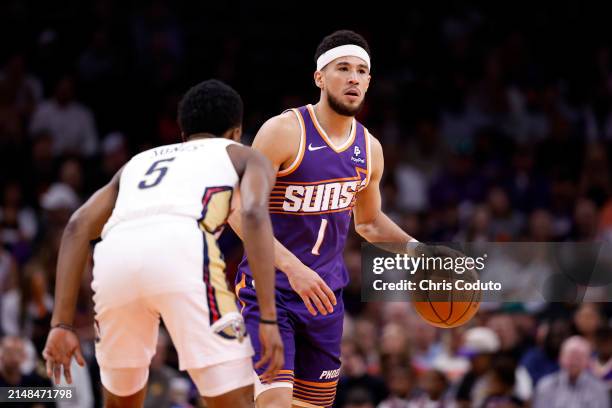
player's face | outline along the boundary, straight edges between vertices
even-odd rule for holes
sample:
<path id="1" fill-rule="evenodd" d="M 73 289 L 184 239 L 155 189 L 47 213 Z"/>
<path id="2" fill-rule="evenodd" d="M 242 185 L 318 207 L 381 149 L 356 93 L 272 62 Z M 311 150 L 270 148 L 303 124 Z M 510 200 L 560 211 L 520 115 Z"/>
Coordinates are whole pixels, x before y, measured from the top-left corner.
<path id="1" fill-rule="evenodd" d="M 369 69 L 363 60 L 357 57 L 348 56 L 339 58 L 333 61 L 320 71 L 315 72 L 315 82 L 324 92 L 330 107 L 339 114 L 346 116 L 354 116 L 359 112 L 363 105 L 366 93 L 369 86 L 370 78 Z"/>

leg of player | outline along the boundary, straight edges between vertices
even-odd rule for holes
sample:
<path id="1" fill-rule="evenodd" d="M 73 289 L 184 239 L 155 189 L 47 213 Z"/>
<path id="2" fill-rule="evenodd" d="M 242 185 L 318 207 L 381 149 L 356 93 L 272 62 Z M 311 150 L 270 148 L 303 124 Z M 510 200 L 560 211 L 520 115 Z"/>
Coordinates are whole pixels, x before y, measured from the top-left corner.
<path id="1" fill-rule="evenodd" d="M 280 387 L 276 388 L 272 388 L 261 393 L 257 398 L 255 404 L 257 408 L 287 408 L 292 407 L 292 388 L 288 387 Z"/>
<path id="2" fill-rule="evenodd" d="M 229 392 L 216 397 L 204 397 L 207 408 L 223 408 L 227 407 L 250 408 L 253 406 L 253 386 L 246 386 Z"/>
<path id="3" fill-rule="evenodd" d="M 206 402 L 207 408 L 224 407 L 251 408 L 253 405 L 253 379 L 251 357 L 245 357 L 202 368 L 188 370 L 189 374 Z"/>
<path id="4" fill-rule="evenodd" d="M 298 401 L 294 400 L 293 403 L 292 408 L 326 408 L 320 405 L 315 405 L 302 401 Z"/>
<path id="5" fill-rule="evenodd" d="M 100 371 L 102 379 L 104 392 L 104 408 L 143 407 L 146 392 L 146 384 L 148 377 L 148 368 L 132 368 L 110 369 L 101 367 Z"/>
<path id="6" fill-rule="evenodd" d="M 129 396 L 123 397 L 115 395 L 110 392 L 104 387 L 104 408 L 116 408 L 141 407 L 143 406 L 146 393 L 146 387 L 134 394 Z"/>

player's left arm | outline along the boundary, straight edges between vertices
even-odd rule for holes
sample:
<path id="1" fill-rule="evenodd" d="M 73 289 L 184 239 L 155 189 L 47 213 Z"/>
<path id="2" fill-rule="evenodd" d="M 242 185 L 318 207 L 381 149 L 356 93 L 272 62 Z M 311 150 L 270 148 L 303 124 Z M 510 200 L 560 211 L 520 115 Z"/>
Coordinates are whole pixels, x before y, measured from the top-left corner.
<path id="1" fill-rule="evenodd" d="M 354 220 L 356 232 L 369 242 L 380 243 L 407 243 L 413 240 L 411 236 L 405 232 L 385 214 L 383 213 L 381 205 L 380 182 L 383 174 L 384 166 L 384 159 L 382 147 L 380 143 L 377 139 L 370 135 L 371 143 L 371 158 L 370 180 L 368 186 L 363 190 L 357 194 L 355 206 L 353 210 L 354 216 Z"/>
<path id="2" fill-rule="evenodd" d="M 460 252 L 448 247 L 440 245 L 430 245 L 421 243 L 405 232 L 382 211 L 381 204 L 380 183 L 384 168 L 384 159 L 381 143 L 371 135 L 371 160 L 372 166 L 369 185 L 357 195 L 355 206 L 353 210 L 356 232 L 371 243 L 390 243 L 394 245 L 383 245 L 382 249 L 398 253 L 403 253 L 413 256 L 417 256 L 423 254 L 427 256 L 460 257 L 464 255 Z"/>
<path id="3" fill-rule="evenodd" d="M 84 360 L 81 353 L 78 339 L 72 327 L 81 279 L 90 252 L 90 242 L 100 236 L 103 227 L 111 215 L 115 205 L 119 190 L 119 182 L 121 169 L 110 182 L 99 190 L 72 215 L 63 233 L 58 258 L 55 294 L 55 302 L 51 324 L 53 328 L 49 333 L 43 354 L 47 364 L 47 372 L 50 378 L 54 376 L 57 384 L 60 379 L 62 365 L 67 382 L 71 384 L 70 363 L 71 359 L 74 354 L 78 363 L 84 366 Z"/>

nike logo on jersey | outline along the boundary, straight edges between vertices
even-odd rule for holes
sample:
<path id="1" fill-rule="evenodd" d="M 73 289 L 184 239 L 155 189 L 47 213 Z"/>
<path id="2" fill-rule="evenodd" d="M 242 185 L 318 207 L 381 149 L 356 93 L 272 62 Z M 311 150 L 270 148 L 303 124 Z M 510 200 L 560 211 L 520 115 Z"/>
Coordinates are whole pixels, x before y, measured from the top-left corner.
<path id="1" fill-rule="evenodd" d="M 325 145 L 321 146 L 313 147 L 311 143 L 308 146 L 308 150 L 310 151 L 314 151 L 322 149 L 328 147 Z"/>

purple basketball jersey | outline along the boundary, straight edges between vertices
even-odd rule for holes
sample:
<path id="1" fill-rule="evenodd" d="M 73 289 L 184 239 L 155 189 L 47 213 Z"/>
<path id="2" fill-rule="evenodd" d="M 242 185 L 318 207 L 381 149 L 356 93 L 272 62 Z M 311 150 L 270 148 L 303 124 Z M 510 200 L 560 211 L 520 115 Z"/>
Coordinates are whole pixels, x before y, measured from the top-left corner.
<path id="1" fill-rule="evenodd" d="M 364 126 L 353 120 L 350 136 L 342 146 L 335 146 L 317 121 L 312 106 L 308 105 L 297 109 L 292 109 L 299 121 L 302 131 L 299 152 L 291 166 L 279 172 L 270 200 L 270 211 L 275 237 L 303 263 L 318 273 L 333 291 L 345 287 L 348 282 L 348 273 L 343 261 L 343 252 L 351 220 L 351 211 L 355 203 L 356 194 L 368 185 L 370 170 L 370 137 Z M 276 286 L 278 290 L 291 290 L 287 277 L 283 272 L 276 272 Z M 252 278 L 246 259 L 243 259 L 238 270 Z"/>

